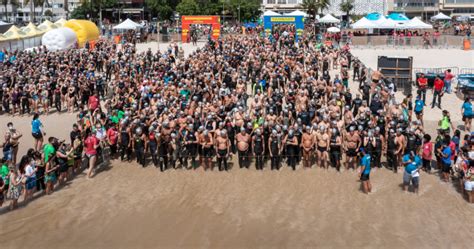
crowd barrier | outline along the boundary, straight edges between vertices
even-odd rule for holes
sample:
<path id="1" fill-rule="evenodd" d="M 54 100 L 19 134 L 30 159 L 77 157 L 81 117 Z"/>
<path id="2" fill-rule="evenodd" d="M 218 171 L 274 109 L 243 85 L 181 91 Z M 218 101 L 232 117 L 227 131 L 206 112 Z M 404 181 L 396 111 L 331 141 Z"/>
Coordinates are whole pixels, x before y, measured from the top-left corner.
<path id="1" fill-rule="evenodd" d="M 349 42 L 353 48 L 359 48 L 447 48 L 463 48 L 464 42 L 465 37 L 461 36 L 446 36 L 423 38 L 425 37 L 404 37 L 382 36 L 355 36 L 340 41 L 344 44 Z M 474 38 L 470 38 L 471 44 L 474 44 Z"/>

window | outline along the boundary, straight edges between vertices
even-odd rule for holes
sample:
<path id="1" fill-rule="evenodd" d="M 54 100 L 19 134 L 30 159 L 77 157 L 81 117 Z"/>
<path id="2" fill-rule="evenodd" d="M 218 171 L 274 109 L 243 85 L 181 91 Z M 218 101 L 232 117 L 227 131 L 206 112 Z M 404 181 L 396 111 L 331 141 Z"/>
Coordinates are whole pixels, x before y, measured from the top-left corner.
<path id="1" fill-rule="evenodd" d="M 286 4 L 286 0 L 278 0 L 278 4 Z"/>
<path id="2" fill-rule="evenodd" d="M 299 2 L 296 0 L 288 0 L 288 4 L 296 4 Z"/>
<path id="3" fill-rule="evenodd" d="M 267 0 L 267 4 L 276 4 L 276 0 Z"/>

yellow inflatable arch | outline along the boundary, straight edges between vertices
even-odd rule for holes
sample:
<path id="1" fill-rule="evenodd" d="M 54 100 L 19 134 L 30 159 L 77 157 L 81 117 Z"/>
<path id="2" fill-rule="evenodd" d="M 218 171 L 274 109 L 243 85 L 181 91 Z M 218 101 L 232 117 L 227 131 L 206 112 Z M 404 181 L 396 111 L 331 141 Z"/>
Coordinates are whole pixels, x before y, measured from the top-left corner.
<path id="1" fill-rule="evenodd" d="M 86 20 L 68 20 L 64 25 L 64 27 L 67 27 L 71 29 L 76 33 L 78 41 L 79 47 L 83 47 L 86 42 L 89 41 L 97 40 L 100 36 L 100 32 L 98 28 L 93 22 Z"/>

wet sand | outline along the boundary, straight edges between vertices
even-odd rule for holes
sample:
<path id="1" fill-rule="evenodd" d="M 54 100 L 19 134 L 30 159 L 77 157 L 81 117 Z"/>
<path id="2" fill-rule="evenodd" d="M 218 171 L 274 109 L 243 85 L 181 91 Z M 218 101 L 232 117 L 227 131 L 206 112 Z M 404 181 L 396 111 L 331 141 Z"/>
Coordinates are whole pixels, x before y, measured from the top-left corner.
<path id="1" fill-rule="evenodd" d="M 144 169 L 137 164 L 113 161 L 110 166 L 102 170 L 90 181 L 83 173 L 49 196 L 42 196 L 12 212 L 0 207 L 0 228 L 1 248 L 252 248 L 256 247 L 281 248 L 321 247 L 328 248 L 468 248 L 472 246 L 472 231 L 474 227 L 474 205 L 468 204 L 452 184 L 441 183 L 438 176 L 422 173 L 420 195 L 405 193 L 401 190 L 402 173 L 396 174 L 385 169 L 374 171 L 371 175 L 374 193 L 366 195 L 361 192 L 357 174 L 353 171 L 338 173 L 332 169 L 327 171 L 319 168 L 304 170 L 300 167 L 294 172 L 285 166 L 279 172 L 270 172 L 268 163 L 264 171 L 241 169 L 234 163 L 231 172 L 204 172 L 201 168 L 194 171 L 172 170 L 162 173 L 151 165 Z M 47 134 L 68 139 L 68 135 L 75 116 L 71 114 L 52 115 L 40 117 L 45 125 Z M 2 115 L 0 119 L 0 134 L 5 131 L 6 123 L 11 120 L 24 135 L 19 155 L 23 155 L 33 143 L 29 126 L 32 117 L 10 117 Z M 435 115 L 426 122 L 429 133 L 433 133 L 439 116 Z"/>

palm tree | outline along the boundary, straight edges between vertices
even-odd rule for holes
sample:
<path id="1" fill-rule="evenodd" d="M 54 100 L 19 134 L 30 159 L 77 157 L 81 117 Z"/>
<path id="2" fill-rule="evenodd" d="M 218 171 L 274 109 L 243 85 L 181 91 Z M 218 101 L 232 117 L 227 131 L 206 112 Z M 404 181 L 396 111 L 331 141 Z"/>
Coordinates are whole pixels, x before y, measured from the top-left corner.
<path id="1" fill-rule="evenodd" d="M 341 11 L 346 13 L 346 17 L 345 21 L 347 26 L 349 25 L 350 17 L 350 13 L 354 8 L 354 0 L 346 0 L 339 5 Z"/>
<path id="2" fill-rule="evenodd" d="M 43 4 L 45 0 L 25 0 L 24 5 L 26 5 L 30 4 L 30 9 L 31 21 L 34 22 L 36 18 L 36 14 L 35 12 L 36 6 L 40 5 L 44 5 Z"/>
<path id="3" fill-rule="evenodd" d="M 1 2 L 0 2 L 4 7 L 4 16 L 6 21 L 10 21 L 8 19 L 8 13 L 7 6 L 9 2 L 12 9 L 12 13 L 13 11 L 13 7 L 18 5 L 17 0 L 1 0 Z"/>
<path id="4" fill-rule="evenodd" d="M 9 21 L 7 20 L 8 12 L 7 7 L 9 0 L 1 0 L 1 2 L 4 7 L 4 16 L 6 21 Z"/>
<path id="5" fill-rule="evenodd" d="M 318 9 L 320 12 L 324 12 L 322 11 L 326 9 L 331 5 L 331 0 L 319 0 L 318 3 Z"/>
<path id="6" fill-rule="evenodd" d="M 311 18 L 314 18 L 319 11 L 321 11 L 321 12 L 325 9 L 327 9 L 330 5 L 330 0 L 303 0 L 301 7 L 307 11 Z"/>
<path id="7" fill-rule="evenodd" d="M 314 19 L 315 16 L 318 11 L 318 0 L 303 0 L 301 7 L 306 10 L 310 17 Z"/>
<path id="8" fill-rule="evenodd" d="M 346 13 L 346 16 L 349 17 L 350 13 L 354 8 L 354 0 L 346 0 L 340 4 L 340 7 L 339 5 L 341 11 Z"/>

